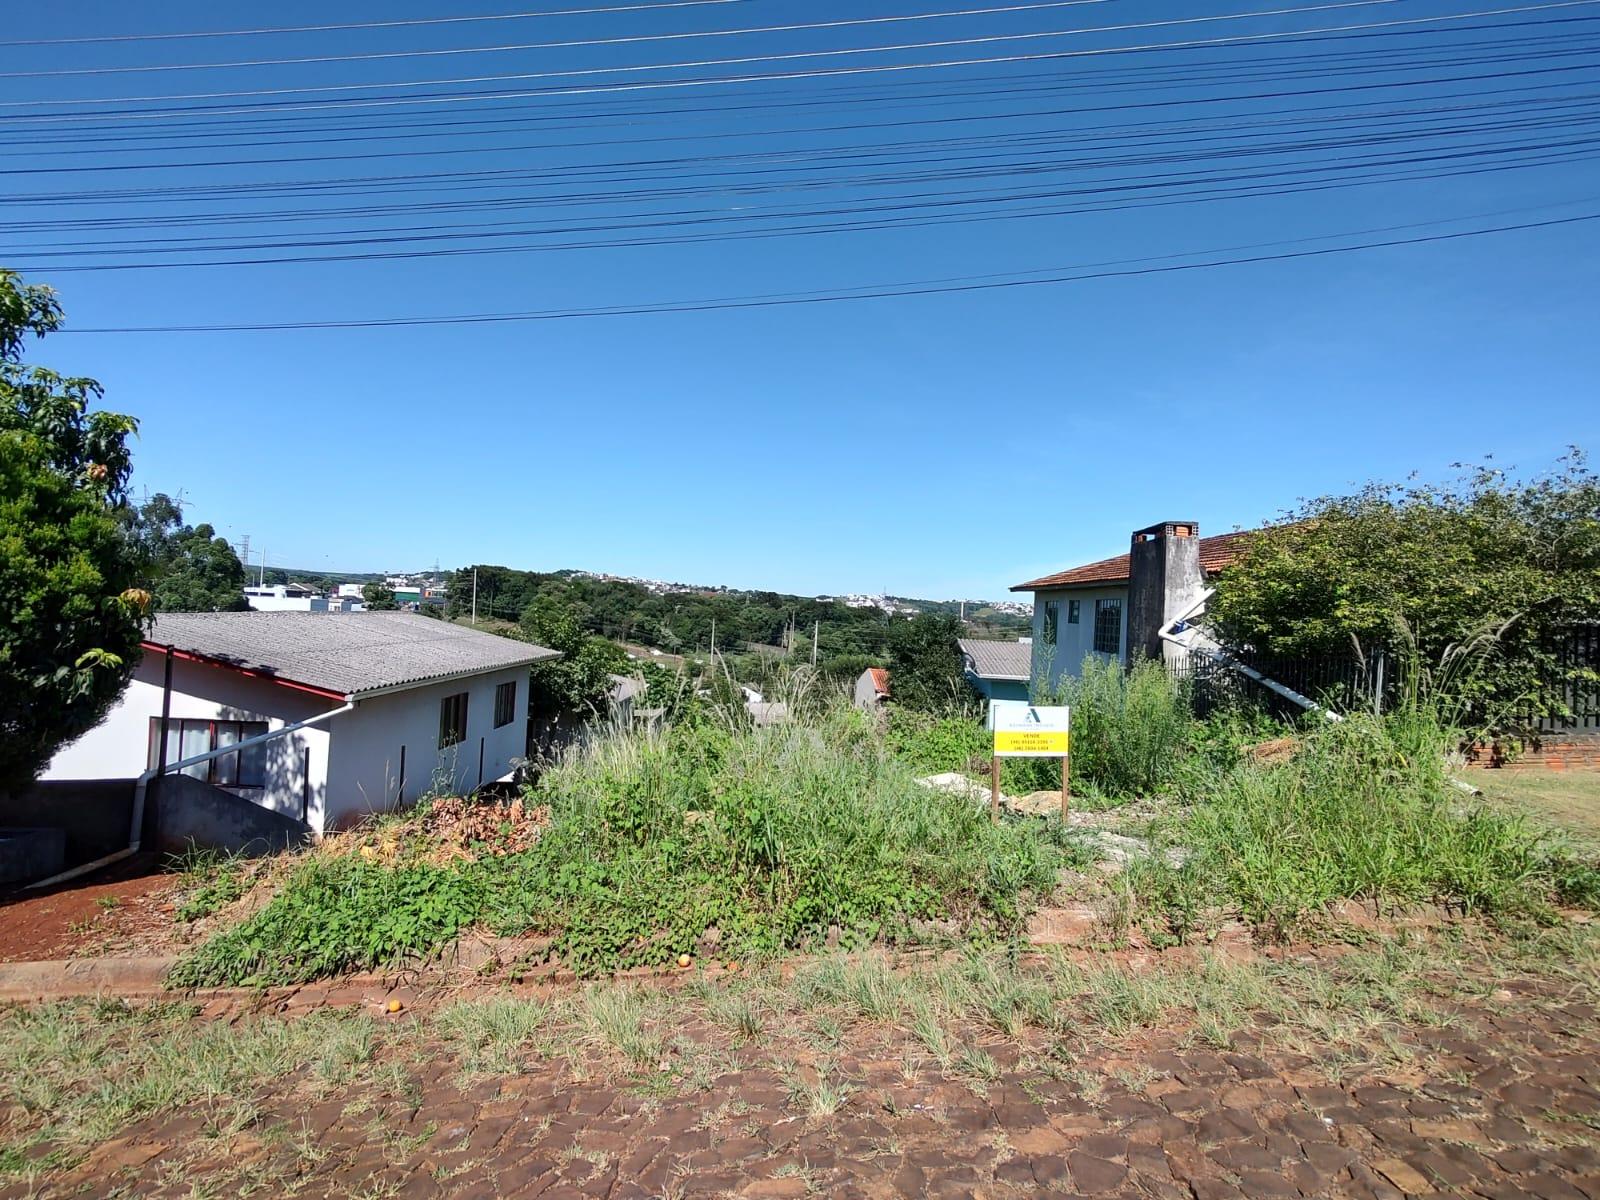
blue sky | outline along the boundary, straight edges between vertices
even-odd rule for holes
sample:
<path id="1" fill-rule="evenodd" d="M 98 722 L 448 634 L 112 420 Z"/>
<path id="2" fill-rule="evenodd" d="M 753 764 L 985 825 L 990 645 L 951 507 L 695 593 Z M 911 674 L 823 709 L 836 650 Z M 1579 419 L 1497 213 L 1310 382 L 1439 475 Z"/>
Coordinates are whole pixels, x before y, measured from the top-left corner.
<path id="1" fill-rule="evenodd" d="M 191 512 L 282 565 L 367 570 L 489 562 L 538 569 L 570 567 L 791 591 L 997 597 L 1019 579 L 1121 550 L 1130 530 L 1166 518 L 1198 519 L 1204 533 L 1252 525 L 1304 497 L 1484 458 L 1535 470 L 1600 433 L 1600 221 L 1426 244 L 1191 272 L 846 303 L 528 323 L 255 332 L 62 335 L 30 350 L 33 360 L 104 381 L 108 406 L 140 417 L 135 486 L 186 494 Z M 1575 147 L 1555 165 L 1226 201 L 798 237 L 390 260 L 112 271 L 50 269 L 114 261 L 89 249 L 50 260 L 40 251 L 119 238 L 95 231 L 17 232 L 11 221 L 295 210 L 296 199 L 75 204 L 77 191 L 526 167 L 614 162 L 950 135 L 950 129 L 813 134 L 795 126 L 1017 111 L 1026 100 L 952 101 L 949 90 L 982 75 L 1009 87 L 1064 84 L 1067 105 L 1108 108 L 1117 97 L 1163 108 L 961 124 L 966 132 L 1111 126 L 1163 122 L 1247 118 L 1290 101 L 1192 104 L 1227 84 L 1167 88 L 1148 78 L 1131 94 L 1104 72 L 1202 61 L 1130 55 L 895 75 L 897 102 L 735 113 L 740 100 L 830 102 L 839 87 L 887 89 L 888 75 L 638 94 L 670 112 L 622 119 L 613 95 L 456 107 L 457 116 L 567 116 L 475 141 L 425 127 L 439 107 L 377 109 L 389 121 L 424 112 L 408 140 L 345 143 L 355 152 L 451 150 L 432 157 L 232 167 L 186 166 L 203 157 L 328 155 L 337 145 L 199 150 L 168 143 L 134 155 L 8 144 L 5 170 L 104 165 L 107 169 L 8 179 L 10 195 L 65 194 L 48 206 L 0 202 L 0 259 L 59 289 L 73 327 L 252 323 L 576 308 L 841 288 L 1129 259 L 1416 224 L 1416 235 L 1600 211 L 1600 169 L 1588 154 L 1600 57 L 1560 59 L 1572 72 L 1503 97 L 1567 103 L 1573 124 L 1526 136 Z M 851 29 L 565 50 L 143 74 L 0 78 L 0 116 L 67 110 L 18 103 L 535 73 L 1138 23 L 1291 7 L 1284 3 L 1112 0 L 1084 7 Z M 576 40 L 984 7 L 919 0 L 832 5 L 746 0 L 694 9 L 251 38 L 0 48 L 3 73 Z M 8 23 L 7 40 L 521 12 L 509 3 L 281 3 L 266 9 L 172 1 L 158 11 L 86 0 L 20 9 Z M 1279 32 L 1481 11 L 1506 4 L 1405 0 L 1386 5 L 1215 24 L 1203 34 Z M 1600 38 L 1600 4 L 1500 18 L 1520 24 L 1444 40 L 1350 42 L 1351 52 L 1424 45 L 1439 55 L 1480 38 Z M 1297 102 L 1374 104 L 1517 86 L 1501 78 Z M 1199 35 L 1157 28 L 1012 43 L 1032 49 L 1127 45 Z M 1203 53 L 1225 75 L 1231 53 L 1267 72 L 1275 54 L 1339 47 L 1275 42 Z M 238 240 L 284 236 L 284 224 L 224 226 Z M 915 62 L 946 49 L 811 62 Z M 1312 85 L 1323 88 L 1367 80 L 1351 62 Z M 703 183 L 702 164 L 671 168 L 671 185 Z M 590 141 L 665 137 L 682 142 L 592 148 Z M 726 215 L 752 200 L 716 193 L 706 203 Z M 436 233 L 450 218 L 416 217 L 407 228 Z M 40 138 L 5 120 L 0 138 Z"/>

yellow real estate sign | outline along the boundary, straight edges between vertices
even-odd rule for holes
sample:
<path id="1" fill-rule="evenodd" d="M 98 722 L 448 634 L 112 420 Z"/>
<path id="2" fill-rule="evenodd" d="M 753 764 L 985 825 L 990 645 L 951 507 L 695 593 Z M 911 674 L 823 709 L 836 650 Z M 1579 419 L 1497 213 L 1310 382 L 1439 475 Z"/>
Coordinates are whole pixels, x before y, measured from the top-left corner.
<path id="1" fill-rule="evenodd" d="M 1057 731 L 1026 731 L 997 729 L 994 734 L 993 753 L 1004 756 L 1065 756 L 1069 751 L 1069 732 L 1065 729 Z"/>
<path id="2" fill-rule="evenodd" d="M 1068 707 L 1035 705 L 1022 701 L 996 701 L 990 703 L 989 723 L 993 734 L 993 753 L 999 757 L 1063 757 L 1069 754 L 1070 714 Z"/>

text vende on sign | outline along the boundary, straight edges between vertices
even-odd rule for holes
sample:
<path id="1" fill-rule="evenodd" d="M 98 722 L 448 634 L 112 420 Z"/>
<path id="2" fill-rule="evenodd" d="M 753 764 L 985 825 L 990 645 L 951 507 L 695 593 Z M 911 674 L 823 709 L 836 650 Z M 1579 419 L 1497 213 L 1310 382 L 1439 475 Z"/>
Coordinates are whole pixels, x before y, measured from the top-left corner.
<path id="1" fill-rule="evenodd" d="M 1068 707 L 1035 705 L 1022 701 L 993 700 L 990 704 L 989 722 L 993 735 L 993 752 L 996 757 L 1064 757 L 1068 755 L 1070 742 L 1070 712 Z"/>

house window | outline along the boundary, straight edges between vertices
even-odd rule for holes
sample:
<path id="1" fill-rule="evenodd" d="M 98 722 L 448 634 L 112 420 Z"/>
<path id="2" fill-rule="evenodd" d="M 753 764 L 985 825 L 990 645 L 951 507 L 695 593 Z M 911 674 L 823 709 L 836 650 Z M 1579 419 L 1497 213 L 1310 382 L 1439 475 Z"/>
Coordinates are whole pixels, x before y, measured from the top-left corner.
<path id="1" fill-rule="evenodd" d="M 439 747 L 444 748 L 464 742 L 466 735 L 468 698 L 468 693 L 459 693 L 444 698 L 441 703 Z"/>
<path id="2" fill-rule="evenodd" d="M 1076 625 L 1080 623 L 1081 611 L 1081 602 L 1077 599 L 1070 599 L 1068 602 L 1068 610 L 1067 623 Z"/>
<path id="3" fill-rule="evenodd" d="M 516 703 L 516 681 L 512 680 L 497 685 L 495 693 L 494 728 L 501 728 L 511 723 L 514 719 Z"/>
<path id="4" fill-rule="evenodd" d="M 166 760 L 168 764 L 230 746 L 267 734 L 269 727 L 265 722 L 218 721 L 199 719 L 168 719 Z M 258 788 L 265 786 L 265 745 L 250 746 L 185 768 L 179 773 L 222 787 Z M 147 756 L 147 767 L 154 768 L 160 763 L 161 719 L 153 716 L 150 720 Z"/>
<path id="5" fill-rule="evenodd" d="M 1095 601 L 1095 610 L 1093 648 L 1096 652 L 1113 655 L 1120 653 L 1122 614 L 1122 598 L 1102 598 Z"/>
<path id="6" fill-rule="evenodd" d="M 1042 639 L 1045 645 L 1053 646 L 1057 643 L 1059 618 L 1059 602 L 1052 600 L 1044 601 L 1043 612 Z"/>

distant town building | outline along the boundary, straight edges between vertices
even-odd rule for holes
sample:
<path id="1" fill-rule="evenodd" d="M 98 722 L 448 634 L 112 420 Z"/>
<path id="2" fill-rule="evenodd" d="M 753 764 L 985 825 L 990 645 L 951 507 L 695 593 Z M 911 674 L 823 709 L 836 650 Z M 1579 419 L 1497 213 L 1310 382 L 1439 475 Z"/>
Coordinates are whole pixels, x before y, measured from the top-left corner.
<path id="1" fill-rule="evenodd" d="M 365 605 L 358 600 L 336 597 L 331 599 L 318 595 L 314 589 L 298 584 L 278 584 L 280 585 L 248 586 L 242 590 L 251 609 L 258 611 L 347 612 L 364 611 Z"/>

